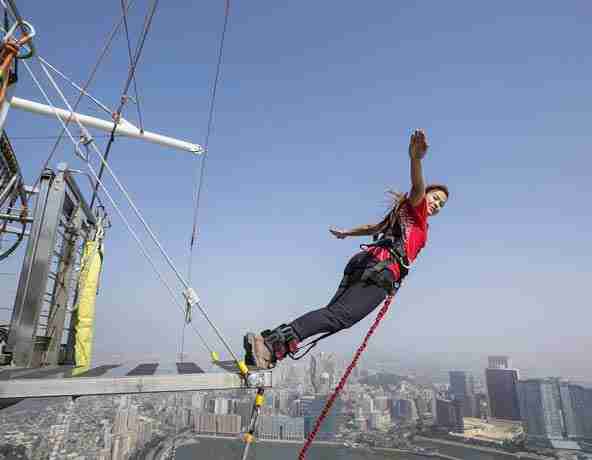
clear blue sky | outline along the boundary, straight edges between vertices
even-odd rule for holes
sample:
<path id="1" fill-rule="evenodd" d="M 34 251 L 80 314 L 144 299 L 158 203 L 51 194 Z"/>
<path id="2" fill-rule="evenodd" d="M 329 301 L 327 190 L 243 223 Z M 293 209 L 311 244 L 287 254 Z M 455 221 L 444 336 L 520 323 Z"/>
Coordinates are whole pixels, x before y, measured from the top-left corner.
<path id="1" fill-rule="evenodd" d="M 238 349 L 243 331 L 272 327 L 312 308 L 322 306 L 331 297 L 345 262 L 363 240 L 333 240 L 326 230 L 331 224 L 345 227 L 373 221 L 383 214 L 385 188 L 408 189 L 407 139 L 412 128 L 425 127 L 432 145 L 425 164 L 426 179 L 448 183 L 452 193 L 448 209 L 432 221 L 430 240 L 372 345 L 376 351 L 502 353 L 547 363 L 547 351 L 561 356 L 547 368 L 575 376 L 589 360 L 591 312 L 588 294 L 591 250 L 590 129 L 592 61 L 589 46 L 592 6 L 584 1 L 560 2 L 247 2 L 233 1 L 200 218 L 200 234 L 192 281 L 217 322 Z M 201 143 L 204 139 L 209 95 L 223 15 L 221 1 L 161 3 L 137 73 L 146 128 Z M 96 348 L 98 353 L 157 353 L 171 358 L 179 342 L 181 318 L 116 216 L 106 241 L 105 270 L 97 314 Z M 176 262 L 186 272 L 191 220 L 193 175 L 199 161 L 184 153 L 130 140 L 119 140 L 112 152 L 112 163 Z M 65 3 L 19 1 L 21 13 L 37 27 L 39 53 L 80 83 L 85 80 L 120 12 L 119 1 Z M 117 105 L 127 72 L 125 40 L 120 35 L 91 92 L 112 107 Z M 51 141 L 13 140 L 27 180 L 31 181 L 49 152 Z M 57 123 L 14 111 L 6 128 L 12 137 L 57 134 Z M 369 324 L 365 322 L 325 343 L 325 349 L 353 350 Z M 139 0 L 130 15 L 133 40 L 137 39 L 149 1 Z M 24 71 L 16 95 L 43 101 Z M 56 158 L 80 167 L 67 143 Z M 186 349 L 203 361 L 197 340 L 190 338 Z M 134 107 L 128 106 L 125 116 L 135 122 Z M 88 104 L 83 110 L 97 114 Z"/>

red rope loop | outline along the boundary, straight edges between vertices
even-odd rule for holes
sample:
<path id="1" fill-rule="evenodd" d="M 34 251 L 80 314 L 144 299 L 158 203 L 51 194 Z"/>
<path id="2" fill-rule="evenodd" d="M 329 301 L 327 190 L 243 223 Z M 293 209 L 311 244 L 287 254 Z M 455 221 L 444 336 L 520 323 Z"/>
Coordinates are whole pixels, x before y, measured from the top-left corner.
<path id="1" fill-rule="evenodd" d="M 393 299 L 391 294 L 385 299 L 384 303 L 372 325 L 368 331 L 362 343 L 357 350 L 354 357 L 341 378 L 337 386 L 326 402 L 324 407 L 316 421 L 313 429 L 304 444 L 299 453 L 298 460 L 304 460 L 307 452 L 318 432 L 322 423 L 328 414 L 333 404 L 343 389 L 351 373 L 356 366 L 361 355 L 366 348 L 370 338 L 373 335 L 379 324 L 387 312 Z"/>

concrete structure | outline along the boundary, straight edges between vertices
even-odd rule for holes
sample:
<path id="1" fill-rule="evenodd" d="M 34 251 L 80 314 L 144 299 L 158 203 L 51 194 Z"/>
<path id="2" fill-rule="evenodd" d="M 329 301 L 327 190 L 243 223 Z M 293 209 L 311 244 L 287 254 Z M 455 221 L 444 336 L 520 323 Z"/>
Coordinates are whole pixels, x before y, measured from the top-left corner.
<path id="1" fill-rule="evenodd" d="M 374 410 L 381 412 L 382 412 L 389 409 L 389 398 L 386 396 L 381 395 L 374 397 Z"/>
<path id="2" fill-rule="evenodd" d="M 375 411 L 374 405 L 374 401 L 369 395 L 365 394 L 363 394 L 359 403 L 359 405 L 362 409 L 364 415 L 366 415 L 366 416 Z"/>
<path id="3" fill-rule="evenodd" d="M 489 400 L 489 409 L 491 417 L 502 419 L 518 421 L 521 420 L 517 386 L 519 378 L 519 374 L 517 369 L 494 368 L 487 368 L 485 372 L 488 396 Z"/>
<path id="4" fill-rule="evenodd" d="M 332 409 L 327 416 L 321 425 L 316 439 L 328 441 L 336 439 L 334 438 L 339 429 L 339 425 L 342 402 L 338 398 L 333 405 Z M 312 402 L 309 413 L 304 416 L 304 426 L 305 436 L 307 436 L 312 430 L 317 417 L 319 416 L 325 404 L 327 396 L 318 396 Z"/>
<path id="5" fill-rule="evenodd" d="M 463 410 L 463 416 L 468 417 L 473 417 L 478 416 L 478 410 L 476 402 L 474 387 L 474 380 L 472 375 L 463 371 L 449 371 L 450 385 L 450 392 L 454 398 L 454 399 L 462 402 Z"/>
<path id="6" fill-rule="evenodd" d="M 579 385 L 570 384 L 566 384 L 561 387 L 562 400 L 570 402 L 573 421 L 568 421 L 567 426 L 567 431 L 568 438 L 574 439 L 592 444 L 592 389 L 583 387 Z"/>
<path id="7" fill-rule="evenodd" d="M 198 433 L 211 434 L 218 434 L 235 435 L 240 433 L 241 429 L 241 416 L 232 414 L 225 415 L 202 413 L 194 413 L 194 431 Z"/>
<path id="8" fill-rule="evenodd" d="M 495 369 L 507 369 L 511 368 L 511 362 L 508 356 L 489 356 L 488 359 L 488 368 Z"/>
<path id="9" fill-rule="evenodd" d="M 417 419 L 418 415 L 417 409 L 414 401 L 409 399 L 399 399 L 394 401 L 393 408 L 393 414 L 396 418 L 408 421 Z"/>
<path id="10" fill-rule="evenodd" d="M 464 424 L 462 412 L 462 402 L 460 401 L 443 399 L 435 396 L 433 402 L 433 406 L 434 422 L 437 427 L 454 432 L 461 433 L 464 431 Z"/>
<path id="11" fill-rule="evenodd" d="M 382 411 L 380 412 L 375 412 L 371 413 L 368 419 L 368 424 L 370 429 L 375 430 L 381 430 L 385 431 L 389 429 L 391 425 L 391 417 L 389 411 Z"/>
<path id="12" fill-rule="evenodd" d="M 281 415 L 275 415 L 273 416 L 261 416 L 259 420 L 258 435 L 263 439 L 286 440 L 291 440 L 300 441 L 304 439 L 304 417 L 299 417 L 295 418 Z"/>
<path id="13" fill-rule="evenodd" d="M 519 393 L 521 409 L 528 443 L 535 446 L 571 449 L 579 448 L 576 441 L 586 444 L 592 442 L 592 390 L 555 378 L 531 379 L 519 382 Z"/>

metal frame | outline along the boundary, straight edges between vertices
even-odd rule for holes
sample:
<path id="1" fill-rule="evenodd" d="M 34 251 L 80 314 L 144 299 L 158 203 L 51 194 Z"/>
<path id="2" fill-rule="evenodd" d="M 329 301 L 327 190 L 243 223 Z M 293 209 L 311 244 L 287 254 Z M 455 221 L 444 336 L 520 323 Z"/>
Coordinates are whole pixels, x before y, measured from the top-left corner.
<path id="1" fill-rule="evenodd" d="M 5 381 L 0 381 L 0 403 L 3 399 L 22 398 L 37 398 L 70 396 L 72 397 L 102 395 L 137 394 L 147 393 L 222 390 L 254 389 L 252 386 L 247 386 L 240 375 L 229 373 L 201 373 L 203 374 L 124 377 L 86 377 L 62 379 L 29 379 L 25 378 Z M 272 388 L 272 375 L 270 370 L 257 373 L 260 379 L 261 387 Z"/>
<path id="2" fill-rule="evenodd" d="M 63 344 L 68 342 L 63 338 L 69 316 L 67 312 L 69 304 L 75 297 L 72 291 L 73 273 L 79 258 L 78 245 L 92 235 L 96 221 L 66 165 L 66 163 L 58 164 L 57 173 L 47 169 L 41 176 L 29 239 L 23 263 L 12 315 L 9 337 L 4 351 L 12 354 L 13 365 L 25 367 L 38 367 L 42 365 L 55 365 L 60 364 Z"/>
<path id="3" fill-rule="evenodd" d="M 82 125 L 102 130 L 111 133 L 115 125 L 113 120 L 108 121 L 58 108 L 54 108 L 47 105 L 23 99 L 14 96 L 9 103 L 13 108 L 30 112 L 52 118 L 58 117 L 65 121 L 72 119 L 77 119 Z M 200 154 L 204 153 L 204 148 L 200 145 L 143 130 L 135 126 L 125 119 L 120 119 L 115 131 L 115 135 L 141 139 L 153 143 L 189 152 L 195 154 Z"/>

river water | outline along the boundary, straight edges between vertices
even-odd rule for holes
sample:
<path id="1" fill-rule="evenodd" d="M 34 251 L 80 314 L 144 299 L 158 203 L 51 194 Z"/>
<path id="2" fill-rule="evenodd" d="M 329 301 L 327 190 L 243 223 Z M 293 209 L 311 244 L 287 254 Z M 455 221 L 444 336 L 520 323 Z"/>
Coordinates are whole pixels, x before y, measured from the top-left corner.
<path id="1" fill-rule="evenodd" d="M 241 460 L 244 444 L 239 440 L 200 438 L 196 444 L 182 446 L 177 449 L 176 460 Z M 435 457 L 427 457 L 411 454 L 393 452 L 386 454 L 373 453 L 365 450 L 334 446 L 315 446 L 308 451 L 307 460 L 383 460 L 387 459 L 408 460 L 434 460 Z M 302 444 L 284 444 L 268 442 L 255 442 L 250 449 L 248 460 L 296 460 Z M 416 444 L 436 448 L 442 453 L 468 460 L 512 460 L 515 458 L 508 455 L 478 451 L 460 446 L 451 446 L 421 442 Z"/>

